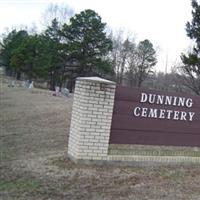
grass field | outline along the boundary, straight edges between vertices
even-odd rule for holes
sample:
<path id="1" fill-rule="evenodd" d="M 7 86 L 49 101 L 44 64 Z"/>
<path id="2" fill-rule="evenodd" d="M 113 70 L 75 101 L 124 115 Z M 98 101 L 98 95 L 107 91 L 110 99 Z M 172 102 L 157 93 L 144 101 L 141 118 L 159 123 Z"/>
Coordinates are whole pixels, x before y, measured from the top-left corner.
<path id="1" fill-rule="evenodd" d="M 59 200 L 63 199 L 76 200 L 86 200 L 90 199 L 99 200 L 178 200 L 200 200 L 200 166 L 142 168 L 130 167 L 106 166 L 95 166 L 77 165 L 67 159 L 67 144 L 69 129 L 72 103 L 73 98 L 58 97 L 52 96 L 50 92 L 44 90 L 34 89 L 31 91 L 20 88 L 9 88 L 2 85 L 0 93 L 0 129 L 1 133 L 0 138 L 0 199 L 5 200 L 15 199 L 18 200 Z"/>

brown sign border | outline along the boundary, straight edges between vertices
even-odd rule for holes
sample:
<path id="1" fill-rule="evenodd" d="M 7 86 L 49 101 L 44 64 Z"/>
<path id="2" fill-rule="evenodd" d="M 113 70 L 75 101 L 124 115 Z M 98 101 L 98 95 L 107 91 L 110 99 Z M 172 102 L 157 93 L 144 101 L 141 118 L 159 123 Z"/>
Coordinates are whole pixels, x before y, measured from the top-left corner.
<path id="1" fill-rule="evenodd" d="M 123 87 L 124 86 L 117 86 L 116 89 L 114 106 L 111 129 L 110 140 L 110 144 L 131 144 L 154 145 L 177 146 L 195 146 L 200 147 L 200 97 L 186 94 L 169 92 L 163 92 L 144 89 Z M 133 110 L 136 106 L 143 108 L 165 109 L 166 110 L 168 109 L 187 112 L 196 112 L 192 121 L 180 121 L 180 120 L 152 118 L 137 117 L 133 115 Z M 185 107 L 165 105 L 159 105 L 147 103 L 141 103 L 141 93 L 181 97 L 190 98 L 193 100 L 193 104 L 191 108 Z"/>

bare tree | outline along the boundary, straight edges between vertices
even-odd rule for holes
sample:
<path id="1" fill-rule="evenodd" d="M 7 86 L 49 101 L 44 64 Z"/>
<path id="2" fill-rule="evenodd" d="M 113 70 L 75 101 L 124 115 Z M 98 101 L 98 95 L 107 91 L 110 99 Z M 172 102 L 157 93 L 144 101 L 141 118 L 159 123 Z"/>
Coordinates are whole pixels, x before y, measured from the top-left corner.
<path id="1" fill-rule="evenodd" d="M 52 21 L 55 19 L 61 24 L 59 25 L 61 25 L 67 22 L 71 16 L 72 17 L 74 14 L 74 13 L 73 9 L 68 6 L 69 5 L 63 4 L 55 4 L 51 3 L 47 8 L 42 15 L 42 25 L 46 26 L 44 27 L 50 26 Z"/>
<path id="2" fill-rule="evenodd" d="M 135 50 L 135 43 L 133 39 L 131 41 L 130 37 L 126 37 L 126 39 L 123 39 L 123 32 L 121 31 L 119 31 L 116 36 L 112 37 L 113 45 L 113 50 L 111 54 L 112 63 L 115 74 L 115 79 L 118 84 L 122 84 L 125 73 L 127 71 L 128 67 L 128 62 L 129 58 L 133 53 Z"/>
<path id="3" fill-rule="evenodd" d="M 184 65 L 184 67 L 181 63 L 181 65 L 177 66 L 178 74 L 178 78 L 182 83 L 182 85 L 188 88 L 195 93 L 195 94 L 200 95 L 200 72 L 197 65 L 197 69 L 195 71 L 191 69 L 189 65 Z M 194 66 L 193 67 L 194 69 Z"/>
<path id="4" fill-rule="evenodd" d="M 141 86 L 143 82 L 149 75 L 149 74 L 153 73 L 152 69 L 155 65 L 157 62 L 156 56 L 156 52 L 153 47 L 153 45 L 149 40 L 145 40 L 140 42 L 136 48 L 136 50 L 131 52 L 132 53 L 130 57 L 129 55 L 128 65 L 127 78 L 130 86 L 132 86 L 141 87 Z"/>

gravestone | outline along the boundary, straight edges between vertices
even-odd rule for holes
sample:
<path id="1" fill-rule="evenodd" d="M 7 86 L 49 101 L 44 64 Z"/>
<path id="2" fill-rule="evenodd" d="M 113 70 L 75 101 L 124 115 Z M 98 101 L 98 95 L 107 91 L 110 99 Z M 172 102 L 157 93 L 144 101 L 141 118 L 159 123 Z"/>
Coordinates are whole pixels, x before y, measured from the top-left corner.
<path id="1" fill-rule="evenodd" d="M 34 82 L 32 80 L 28 88 L 31 89 L 34 87 Z"/>
<path id="2" fill-rule="evenodd" d="M 67 97 L 69 96 L 69 90 L 66 88 L 62 88 L 61 90 L 61 94 Z"/>

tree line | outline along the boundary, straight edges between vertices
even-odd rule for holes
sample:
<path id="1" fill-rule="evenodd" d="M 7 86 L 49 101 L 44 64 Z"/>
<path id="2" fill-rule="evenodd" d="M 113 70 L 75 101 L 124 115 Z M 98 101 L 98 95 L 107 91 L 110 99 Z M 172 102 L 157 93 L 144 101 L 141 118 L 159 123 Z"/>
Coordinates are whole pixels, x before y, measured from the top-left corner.
<path id="1" fill-rule="evenodd" d="M 41 34 L 30 34 L 25 30 L 13 30 L 6 35 L 4 37 L 1 44 L 1 58 L 5 66 L 8 74 L 14 74 L 19 80 L 24 73 L 29 80 L 36 80 L 40 79 L 48 81 L 51 89 L 54 90 L 55 86 L 61 86 L 67 81 L 67 87 L 71 90 L 73 89 L 75 80 L 78 76 L 98 76 L 108 78 L 116 81 L 117 83 L 122 84 L 125 74 L 127 74 L 131 86 L 141 86 L 141 84 L 146 78 L 152 68 L 156 63 L 156 52 L 153 47 L 153 44 L 147 39 L 137 44 L 129 39 L 128 38 L 124 40 L 121 35 L 115 36 L 106 32 L 106 24 L 102 22 L 101 17 L 94 11 L 88 9 L 71 17 L 68 23 L 61 23 L 56 16 Z"/>
<path id="2" fill-rule="evenodd" d="M 58 86 L 62 87 L 64 85 L 72 91 L 75 83 L 75 79 L 80 76 L 98 76 L 116 81 L 119 84 L 127 85 L 133 87 L 148 87 L 153 89 L 157 88 L 159 89 L 179 91 L 191 91 L 196 94 L 200 95 L 200 33 L 200 21 L 198 16 L 200 15 L 200 6 L 196 0 L 192 0 L 192 21 L 187 23 L 186 28 L 187 34 L 195 43 L 193 50 L 187 54 L 181 54 L 182 63 L 174 68 L 170 74 L 154 73 L 154 67 L 157 62 L 156 50 L 150 40 L 146 39 L 136 43 L 133 37 L 123 37 L 121 33 L 116 34 L 108 33 L 106 23 L 103 23 L 101 18 L 95 11 L 88 9 L 76 14 L 70 11 L 71 17 L 67 21 L 67 14 L 66 10 L 51 6 L 51 21 L 42 33 L 34 33 L 30 34 L 27 30 L 13 30 L 3 36 L 0 45 L 0 59 L 5 67 L 8 75 L 14 75 L 18 80 L 25 76 L 28 80 L 40 80 L 47 81 L 51 90 Z M 57 10 L 62 14 L 61 18 L 56 16 Z M 167 79 L 172 81 L 167 83 Z"/>

